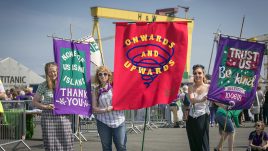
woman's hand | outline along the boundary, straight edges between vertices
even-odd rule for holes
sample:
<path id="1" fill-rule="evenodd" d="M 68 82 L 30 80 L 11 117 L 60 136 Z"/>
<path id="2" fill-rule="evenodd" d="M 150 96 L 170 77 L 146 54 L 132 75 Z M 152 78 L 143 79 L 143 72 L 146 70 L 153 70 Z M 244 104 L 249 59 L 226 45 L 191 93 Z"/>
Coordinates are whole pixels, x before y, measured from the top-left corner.
<path id="1" fill-rule="evenodd" d="M 201 102 L 205 102 L 207 99 L 207 95 L 205 96 L 201 99 Z"/>
<path id="2" fill-rule="evenodd" d="M 45 105 L 45 109 L 48 110 L 53 110 L 55 108 L 54 104 L 47 104 L 49 105 Z"/>
<path id="3" fill-rule="evenodd" d="M 109 112 L 113 110 L 113 106 L 108 106 L 107 108 L 107 112 Z"/>

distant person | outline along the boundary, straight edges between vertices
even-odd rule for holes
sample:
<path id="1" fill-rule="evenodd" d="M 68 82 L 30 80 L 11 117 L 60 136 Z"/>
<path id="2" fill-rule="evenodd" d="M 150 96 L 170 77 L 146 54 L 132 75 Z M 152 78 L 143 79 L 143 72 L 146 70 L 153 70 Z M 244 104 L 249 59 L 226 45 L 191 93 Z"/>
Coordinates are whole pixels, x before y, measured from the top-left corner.
<path id="1" fill-rule="evenodd" d="M 173 127 L 175 128 L 179 128 L 180 126 L 179 127 L 178 116 L 178 111 L 179 107 L 177 103 L 180 98 L 180 96 L 182 92 L 180 90 L 180 88 L 176 99 L 172 101 L 169 105 L 170 107 L 170 112 L 171 110 L 173 117 L 172 115 L 173 119 Z"/>
<path id="2" fill-rule="evenodd" d="M 126 131 L 125 118 L 124 111 L 118 110 L 113 110 L 112 101 L 112 97 L 113 93 L 112 88 L 112 74 L 110 70 L 106 67 L 104 66 L 100 66 L 97 70 L 96 72 L 95 79 L 96 84 L 98 85 L 96 89 L 95 93 L 93 93 L 92 106 L 93 112 L 95 116 L 97 123 L 97 129 L 101 140 L 102 146 L 102 150 L 105 151 L 112 151 L 112 140 L 114 143 L 117 151 L 127 151 L 126 146 L 127 138 Z"/>
<path id="3" fill-rule="evenodd" d="M 211 101 L 209 104 L 210 116 L 210 126 L 213 127 L 214 127 L 215 123 L 216 123 L 215 120 L 215 115 L 218 107 L 215 103 Z"/>
<path id="4" fill-rule="evenodd" d="M 11 93 L 9 89 L 6 89 L 6 93 L 7 99 L 5 100 L 12 100 L 12 98 L 13 98 Z"/>
<path id="5" fill-rule="evenodd" d="M 45 66 L 46 81 L 42 83 L 39 85 L 36 93 L 33 99 L 33 105 L 42 110 L 41 117 L 42 136 L 44 145 L 44 149 L 47 151 L 74 151 L 73 144 L 73 135 L 71 127 L 71 122 L 69 118 L 69 115 L 54 115 L 53 112 L 54 106 L 53 93 L 55 89 L 56 84 L 58 75 L 58 69 L 57 64 L 53 62 L 48 62 Z"/>
<path id="6" fill-rule="evenodd" d="M 7 98 L 6 93 L 5 95 L 5 90 L 2 82 L 0 79 L 0 100 L 4 100 Z M 1 101 L 0 102 L 0 124 L 2 124 L 3 118 L 4 109 Z"/>
<path id="7" fill-rule="evenodd" d="M 5 100 L 7 98 L 3 84 L 1 80 L 0 81 L 0 100 Z"/>
<path id="8" fill-rule="evenodd" d="M 251 112 L 254 116 L 254 122 L 256 122 L 260 120 L 262 120 L 262 113 L 261 111 L 262 105 L 264 101 L 264 95 L 262 91 L 260 86 L 258 84 L 256 94 L 251 108 Z"/>
<path id="9" fill-rule="evenodd" d="M 186 128 L 191 151 L 209 151 L 209 113 L 207 95 L 209 87 L 209 86 L 205 77 L 205 70 L 203 65 L 194 65 L 193 68 L 194 81 L 193 85 L 189 87 L 189 93 L 188 93 L 191 104 L 190 106 L 190 110 L 187 122 L 186 123 Z"/>
<path id="10" fill-rule="evenodd" d="M 265 126 L 263 122 L 261 121 L 259 121 L 255 123 L 255 130 L 251 132 L 248 139 L 249 141 L 249 146 L 248 151 L 267 151 L 268 149 L 268 138 L 267 134 L 264 130 Z"/>
<path id="11" fill-rule="evenodd" d="M 222 151 L 222 148 L 223 144 L 227 137 L 228 137 L 228 149 L 229 151 L 233 151 L 233 147 L 235 134 L 235 129 L 232 121 L 233 119 L 236 126 L 236 127 L 240 127 L 239 120 L 239 114 L 243 111 L 241 110 L 227 110 L 228 106 L 223 104 L 217 103 L 215 104 L 219 106 L 220 107 L 218 107 L 215 118 L 219 126 L 220 140 L 217 146 L 217 147 L 214 148 L 214 151 Z"/>
<path id="12" fill-rule="evenodd" d="M 183 94 L 182 97 L 182 105 L 183 119 L 184 123 L 183 124 L 183 128 L 187 127 L 186 126 L 186 122 L 188 119 L 190 107 L 190 100 L 188 94 L 188 86 L 186 85 L 185 84 L 182 88 L 183 93 L 181 94 Z"/>
<path id="13" fill-rule="evenodd" d="M 268 87 L 266 87 L 265 100 L 263 106 L 263 121 L 265 125 L 268 125 Z"/>

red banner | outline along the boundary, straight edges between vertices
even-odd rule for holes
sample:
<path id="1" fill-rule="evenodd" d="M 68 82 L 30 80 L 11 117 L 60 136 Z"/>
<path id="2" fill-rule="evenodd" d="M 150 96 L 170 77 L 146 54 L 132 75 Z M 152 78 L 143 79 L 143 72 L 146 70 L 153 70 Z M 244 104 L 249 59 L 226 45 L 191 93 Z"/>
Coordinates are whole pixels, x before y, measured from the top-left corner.
<path id="1" fill-rule="evenodd" d="M 158 104 L 169 104 L 175 99 L 176 99 L 181 82 L 186 62 L 188 39 L 187 22 L 157 22 L 149 23 L 143 22 L 132 24 L 119 22 L 121 23 L 116 23 L 115 54 L 113 96 L 112 104 L 115 110 L 122 110 L 146 108 Z"/>

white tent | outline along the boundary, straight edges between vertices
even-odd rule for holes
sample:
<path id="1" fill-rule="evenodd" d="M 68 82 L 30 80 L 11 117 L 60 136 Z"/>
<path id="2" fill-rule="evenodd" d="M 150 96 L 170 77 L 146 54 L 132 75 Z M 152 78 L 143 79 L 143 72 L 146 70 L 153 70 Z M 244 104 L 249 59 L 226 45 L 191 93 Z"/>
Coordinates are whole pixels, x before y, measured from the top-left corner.
<path id="1" fill-rule="evenodd" d="M 0 78 L 4 85 L 5 89 L 7 89 L 11 88 L 15 86 L 24 86 L 35 85 L 45 81 L 45 79 L 25 66 L 21 64 L 15 60 L 9 57 L 1 60 L 0 61 Z"/>

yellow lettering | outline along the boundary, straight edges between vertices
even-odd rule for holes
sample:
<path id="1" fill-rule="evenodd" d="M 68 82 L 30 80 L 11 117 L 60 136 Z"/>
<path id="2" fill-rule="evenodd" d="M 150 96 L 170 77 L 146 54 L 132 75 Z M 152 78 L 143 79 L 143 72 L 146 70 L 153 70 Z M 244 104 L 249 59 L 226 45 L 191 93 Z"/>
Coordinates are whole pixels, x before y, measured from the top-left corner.
<path id="1" fill-rule="evenodd" d="M 143 41 L 147 41 L 147 35 L 140 35 L 141 40 Z"/>
<path id="2" fill-rule="evenodd" d="M 175 45 L 174 41 L 173 43 L 172 41 L 171 44 L 170 43 L 169 48 L 173 48 Z"/>
<path id="3" fill-rule="evenodd" d="M 161 68 L 155 68 L 156 75 L 157 74 L 161 74 L 162 72 L 161 73 Z"/>
<path id="4" fill-rule="evenodd" d="M 172 60 L 169 61 L 170 66 L 174 66 L 175 62 Z"/>
<path id="5" fill-rule="evenodd" d="M 155 35 L 151 34 L 149 40 L 154 40 L 154 36 Z"/>
<path id="6" fill-rule="evenodd" d="M 147 75 L 153 75 L 152 70 L 150 68 L 147 73 Z"/>
<path id="7" fill-rule="evenodd" d="M 168 44 L 168 40 L 165 38 L 162 43 L 163 45 L 167 45 Z"/>
<path id="8" fill-rule="evenodd" d="M 130 39 L 126 39 L 125 42 L 125 43 L 128 47 L 131 43 Z"/>
<path id="9" fill-rule="evenodd" d="M 133 42 L 133 43 L 137 43 L 138 41 L 138 37 L 134 37 L 132 38 Z"/>
<path id="10" fill-rule="evenodd" d="M 136 68 L 137 67 L 133 65 L 130 70 L 131 71 L 135 70 Z"/>
<path id="11" fill-rule="evenodd" d="M 145 51 L 144 53 L 143 51 L 141 57 L 146 57 Z"/>
<path id="12" fill-rule="evenodd" d="M 158 57 L 158 53 L 159 54 L 157 50 L 155 50 L 154 53 L 154 57 Z"/>
<path id="13" fill-rule="evenodd" d="M 169 67 L 167 66 L 169 65 L 164 65 L 163 67 L 164 71 L 167 71 Z"/>
<path id="14" fill-rule="evenodd" d="M 148 50 L 147 53 L 148 58 L 150 56 L 152 56 L 152 50 Z"/>
<path id="15" fill-rule="evenodd" d="M 161 36 L 157 35 L 156 41 L 161 42 Z"/>
<path id="16" fill-rule="evenodd" d="M 141 74 L 145 74 L 146 68 L 139 67 L 139 73 Z"/>
<path id="17" fill-rule="evenodd" d="M 129 68 L 132 64 L 128 61 L 127 60 L 124 64 L 124 67 Z"/>

